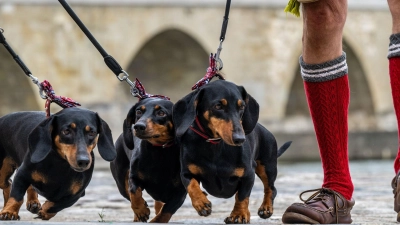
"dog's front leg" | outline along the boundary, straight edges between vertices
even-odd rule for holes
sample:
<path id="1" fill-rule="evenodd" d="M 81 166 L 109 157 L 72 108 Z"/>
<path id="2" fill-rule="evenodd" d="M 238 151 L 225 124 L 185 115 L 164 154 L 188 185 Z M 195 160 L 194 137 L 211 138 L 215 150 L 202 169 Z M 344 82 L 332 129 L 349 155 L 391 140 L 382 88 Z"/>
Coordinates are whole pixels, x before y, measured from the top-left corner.
<path id="1" fill-rule="evenodd" d="M 187 191 L 191 199 L 192 203 L 193 206 L 200 216 L 207 216 L 211 214 L 212 210 L 212 205 L 210 201 L 208 200 L 206 196 L 207 194 L 200 189 L 200 185 L 198 181 L 196 179 L 192 178 L 189 183 L 187 187 Z"/>
<path id="2" fill-rule="evenodd" d="M 251 193 L 252 188 L 254 184 L 254 179 L 255 177 L 253 173 L 252 175 L 248 175 L 241 178 L 240 184 L 238 188 L 238 190 L 235 196 L 235 204 L 233 209 L 229 217 L 228 217 L 223 221 L 227 224 L 235 224 L 239 223 L 241 224 L 250 223 L 250 212 L 248 208 L 249 206 L 249 197 Z"/>
<path id="3" fill-rule="evenodd" d="M 129 196 L 130 194 L 131 207 L 134 212 L 135 216 L 134 218 L 134 222 L 147 222 L 147 221 L 149 218 L 150 213 L 150 209 L 148 207 L 147 202 L 143 199 L 142 194 L 142 190 L 139 186 L 138 188 L 131 190 L 130 189 Z"/>
<path id="4" fill-rule="evenodd" d="M 45 202 L 41 208 L 38 213 L 38 217 L 36 217 L 37 219 L 48 220 L 55 216 L 58 213 L 56 212 L 49 212 L 51 208 L 55 208 L 56 206 L 57 205 L 53 202 L 49 201 L 45 201 Z"/>
<path id="5" fill-rule="evenodd" d="M 37 214 L 39 211 L 41 207 L 41 205 L 39 201 L 37 192 L 36 192 L 32 186 L 31 184 L 27 190 L 27 199 L 26 206 L 27 210 L 34 214 Z"/>
<path id="6" fill-rule="evenodd" d="M 21 206 L 22 206 L 24 199 L 25 192 L 26 192 L 30 184 L 30 182 L 29 178 L 25 176 L 26 172 L 24 168 L 20 168 L 20 170 L 16 173 L 13 184 L 12 185 L 10 196 L 6 204 L 0 213 L 0 220 L 19 220 L 19 211 Z"/>

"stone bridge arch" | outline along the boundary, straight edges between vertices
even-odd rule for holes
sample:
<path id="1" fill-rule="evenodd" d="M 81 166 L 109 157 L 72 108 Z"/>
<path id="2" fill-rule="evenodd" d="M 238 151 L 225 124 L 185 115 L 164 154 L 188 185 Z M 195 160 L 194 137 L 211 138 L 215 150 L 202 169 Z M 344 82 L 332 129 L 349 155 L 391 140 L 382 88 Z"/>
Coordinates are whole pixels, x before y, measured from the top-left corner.
<path id="1" fill-rule="evenodd" d="M 372 95 L 366 74 L 362 66 L 360 61 L 355 52 L 345 39 L 343 42 L 343 49 L 346 53 L 347 57 L 347 62 L 349 70 L 350 96 L 349 115 L 349 130 L 352 131 L 372 129 L 376 129 L 377 127 L 375 116 L 375 112 Z M 303 124 L 297 120 L 310 119 L 309 111 L 304 91 L 303 81 L 300 75 L 300 67 L 298 66 L 293 80 L 291 86 L 285 111 L 285 117 L 291 121 L 296 121 L 300 124 Z"/>
<path id="2" fill-rule="evenodd" d="M 127 70 L 128 74 L 132 74 L 139 79 L 146 89 L 147 93 L 165 95 L 169 97 L 175 102 L 191 91 L 192 85 L 205 75 L 206 69 L 208 66 L 208 55 L 202 46 L 192 36 L 179 29 L 173 28 L 164 30 L 150 38 L 140 49 L 128 65 Z"/>
<path id="3" fill-rule="evenodd" d="M 37 100 L 37 95 L 39 95 L 38 91 L 33 89 L 30 83 L 31 81 L 23 72 L 4 47 L 0 45 L 0 116 L 13 112 L 18 111 L 31 111 L 40 110 Z M 44 101 L 43 106 L 44 108 Z"/>

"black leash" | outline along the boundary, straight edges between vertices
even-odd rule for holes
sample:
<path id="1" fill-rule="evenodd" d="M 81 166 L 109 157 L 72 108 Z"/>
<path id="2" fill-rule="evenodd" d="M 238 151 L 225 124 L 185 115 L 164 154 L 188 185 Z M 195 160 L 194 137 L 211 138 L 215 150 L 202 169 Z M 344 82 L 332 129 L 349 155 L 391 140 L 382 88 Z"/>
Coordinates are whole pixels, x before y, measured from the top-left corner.
<path id="1" fill-rule="evenodd" d="M 222 70 L 223 66 L 223 63 L 221 59 L 220 58 L 220 54 L 222 50 L 222 44 L 225 39 L 226 32 L 228 24 L 230 7 L 231 3 L 231 0 L 227 0 L 225 10 L 225 14 L 223 18 L 223 20 L 220 37 L 220 43 L 215 56 L 215 59 L 218 64 L 218 70 Z"/>
<path id="2" fill-rule="evenodd" d="M 109 68 L 116 76 L 120 81 L 126 81 L 130 86 L 131 94 L 136 97 L 138 96 L 138 91 L 134 84 L 137 82 L 133 82 L 128 78 L 129 74 L 121 68 L 121 67 L 115 59 L 105 51 L 102 47 L 86 27 L 80 19 L 69 5 L 65 0 L 58 0 L 67 12 L 80 28 L 83 32 L 97 49 L 103 57 L 105 62 L 105 63 Z"/>
<path id="3" fill-rule="evenodd" d="M 39 93 L 41 98 L 46 100 L 45 106 L 46 116 L 49 117 L 50 115 L 50 105 L 53 101 L 61 107 L 66 108 L 80 106 L 80 104 L 72 99 L 67 97 L 60 96 L 56 96 L 54 90 L 49 82 L 45 79 L 43 82 L 39 82 L 38 78 L 34 77 L 29 69 L 11 47 L 7 42 L 5 37 L 3 34 L 5 29 L 0 28 L 0 43 L 4 46 L 24 72 L 32 81 L 33 83 L 37 85 L 39 89 Z"/>
<path id="4" fill-rule="evenodd" d="M 5 29 L 0 28 L 0 43 L 4 46 L 24 72 L 32 81 L 35 84 L 39 87 L 39 93 L 42 99 L 47 99 L 47 96 L 43 94 L 43 90 L 42 89 L 39 81 L 38 78 L 34 77 L 31 72 L 28 68 L 20 58 L 13 50 L 9 44 L 8 44 L 4 35 L 3 36 L 4 30 Z"/>

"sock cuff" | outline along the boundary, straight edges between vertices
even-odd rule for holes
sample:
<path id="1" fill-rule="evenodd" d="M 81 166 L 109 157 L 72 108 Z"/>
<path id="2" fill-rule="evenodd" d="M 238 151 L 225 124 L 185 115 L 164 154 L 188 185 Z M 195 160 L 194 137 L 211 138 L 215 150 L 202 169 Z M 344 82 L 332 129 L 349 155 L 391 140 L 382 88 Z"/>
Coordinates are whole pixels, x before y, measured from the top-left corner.
<path id="1" fill-rule="evenodd" d="M 303 57 L 301 55 L 299 60 L 301 68 L 301 75 L 304 81 L 309 82 L 323 82 L 339 78 L 344 76 L 348 73 L 348 69 L 346 59 L 346 54 L 344 51 L 341 56 L 333 60 L 324 63 L 318 64 L 308 64 L 303 61 Z"/>
<path id="2" fill-rule="evenodd" d="M 389 39 L 390 39 L 388 54 L 388 59 L 394 57 L 399 57 L 400 55 L 400 33 L 396 33 L 398 34 L 392 34 Z"/>

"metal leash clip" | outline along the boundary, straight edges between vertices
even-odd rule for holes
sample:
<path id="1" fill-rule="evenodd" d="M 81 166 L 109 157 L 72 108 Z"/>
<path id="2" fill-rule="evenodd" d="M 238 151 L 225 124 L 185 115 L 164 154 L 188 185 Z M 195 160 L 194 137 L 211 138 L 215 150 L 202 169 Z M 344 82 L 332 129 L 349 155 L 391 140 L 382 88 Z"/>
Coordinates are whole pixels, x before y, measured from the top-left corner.
<path id="1" fill-rule="evenodd" d="M 223 40 L 221 40 L 219 46 L 217 50 L 217 53 L 215 55 L 216 67 L 218 70 L 219 71 L 223 69 L 223 63 L 221 57 L 220 59 L 220 54 L 222 50 L 222 46 Z"/>

